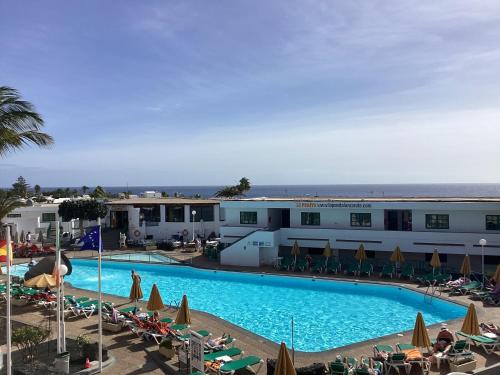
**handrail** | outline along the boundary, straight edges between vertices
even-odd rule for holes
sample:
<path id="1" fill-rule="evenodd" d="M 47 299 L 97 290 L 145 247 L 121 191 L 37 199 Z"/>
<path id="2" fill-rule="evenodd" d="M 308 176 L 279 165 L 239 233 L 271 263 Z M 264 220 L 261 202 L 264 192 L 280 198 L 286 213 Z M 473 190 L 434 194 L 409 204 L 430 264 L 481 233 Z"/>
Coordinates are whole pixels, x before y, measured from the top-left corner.
<path id="1" fill-rule="evenodd" d="M 262 227 L 257 229 L 255 229 L 255 230 L 248 233 L 236 241 L 232 243 L 227 247 L 222 250 L 223 251 L 228 249 L 232 246 L 241 241 L 245 239 L 251 235 L 259 231 L 263 231 Z"/>

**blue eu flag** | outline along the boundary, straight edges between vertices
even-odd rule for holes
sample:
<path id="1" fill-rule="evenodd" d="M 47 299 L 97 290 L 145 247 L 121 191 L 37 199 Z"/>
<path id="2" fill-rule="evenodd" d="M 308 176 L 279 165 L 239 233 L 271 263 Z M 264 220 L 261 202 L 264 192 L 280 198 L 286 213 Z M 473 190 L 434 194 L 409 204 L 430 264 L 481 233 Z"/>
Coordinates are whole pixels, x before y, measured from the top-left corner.
<path id="1" fill-rule="evenodd" d="M 81 250 L 97 250 L 99 251 L 99 243 L 101 243 L 101 248 L 100 250 L 102 250 L 102 241 L 100 241 L 100 230 L 99 226 L 95 226 L 83 237 L 81 238 L 80 243 L 84 242 L 83 243 Z"/>

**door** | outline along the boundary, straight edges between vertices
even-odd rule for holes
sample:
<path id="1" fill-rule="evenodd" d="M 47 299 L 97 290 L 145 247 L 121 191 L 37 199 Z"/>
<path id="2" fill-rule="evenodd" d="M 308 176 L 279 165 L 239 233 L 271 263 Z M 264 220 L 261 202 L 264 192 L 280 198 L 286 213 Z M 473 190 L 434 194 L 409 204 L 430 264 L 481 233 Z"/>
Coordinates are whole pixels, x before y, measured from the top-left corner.
<path id="1" fill-rule="evenodd" d="M 281 227 L 284 228 L 290 228 L 290 209 L 282 209 L 281 212 Z"/>

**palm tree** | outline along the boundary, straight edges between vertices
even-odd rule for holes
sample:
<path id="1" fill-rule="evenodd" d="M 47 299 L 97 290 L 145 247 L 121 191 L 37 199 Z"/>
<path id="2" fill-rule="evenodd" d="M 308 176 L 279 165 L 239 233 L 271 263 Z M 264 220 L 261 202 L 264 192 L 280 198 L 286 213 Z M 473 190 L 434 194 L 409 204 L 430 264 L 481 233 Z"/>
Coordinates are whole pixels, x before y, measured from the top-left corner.
<path id="1" fill-rule="evenodd" d="M 0 190 L 0 228 L 2 223 L 2 218 L 6 217 L 10 212 L 14 210 L 14 209 L 23 205 L 18 199 L 18 198 L 9 193 L 8 191 Z M 3 238 L 3 229 L 0 233 L 0 237 Z"/>
<path id="2" fill-rule="evenodd" d="M 53 144 L 53 138 L 49 135 L 40 131 L 44 124 L 43 120 L 40 115 L 36 112 L 34 106 L 29 102 L 23 100 L 17 90 L 6 86 L 0 86 L 0 157 L 10 152 L 21 149 L 31 144 L 42 147 L 47 147 Z"/>

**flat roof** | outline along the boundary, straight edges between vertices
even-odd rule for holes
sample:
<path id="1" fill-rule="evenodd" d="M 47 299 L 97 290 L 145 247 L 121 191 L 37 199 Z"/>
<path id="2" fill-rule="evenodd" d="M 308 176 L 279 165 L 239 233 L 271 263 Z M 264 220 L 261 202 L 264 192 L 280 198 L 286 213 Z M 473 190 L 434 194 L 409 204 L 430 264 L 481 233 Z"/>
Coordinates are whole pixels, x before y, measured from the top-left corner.
<path id="1" fill-rule="evenodd" d="M 105 202 L 107 206 L 108 205 L 186 205 L 209 204 L 219 204 L 221 201 L 214 199 L 206 199 L 184 198 L 169 198 L 141 198 L 119 199 L 112 200 Z"/>
<path id="2" fill-rule="evenodd" d="M 227 199 L 223 200 L 229 202 L 233 201 L 250 202 L 284 202 L 288 201 L 295 202 L 326 202 L 324 201 L 333 202 L 434 202 L 467 203 L 484 203 L 491 202 L 500 203 L 500 197 L 257 197 L 255 198 L 245 198 Z"/>

